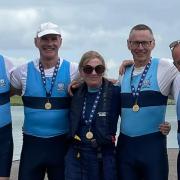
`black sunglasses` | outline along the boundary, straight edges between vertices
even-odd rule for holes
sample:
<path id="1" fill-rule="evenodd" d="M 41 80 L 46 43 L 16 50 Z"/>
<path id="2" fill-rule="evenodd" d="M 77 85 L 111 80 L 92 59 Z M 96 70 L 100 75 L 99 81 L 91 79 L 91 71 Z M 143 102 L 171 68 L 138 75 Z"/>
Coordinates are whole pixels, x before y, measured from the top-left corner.
<path id="1" fill-rule="evenodd" d="M 98 75 L 99 75 L 104 73 L 105 69 L 106 68 L 102 65 L 98 65 L 94 67 L 93 67 L 90 65 L 86 65 L 82 67 L 83 72 L 87 74 L 91 74 L 93 71 L 94 69 L 95 71 Z"/>
<path id="2" fill-rule="evenodd" d="M 180 44 L 180 40 L 175 40 L 177 41 L 173 41 L 169 46 L 171 50 L 172 52 L 175 47 L 176 46 L 179 44 Z"/>

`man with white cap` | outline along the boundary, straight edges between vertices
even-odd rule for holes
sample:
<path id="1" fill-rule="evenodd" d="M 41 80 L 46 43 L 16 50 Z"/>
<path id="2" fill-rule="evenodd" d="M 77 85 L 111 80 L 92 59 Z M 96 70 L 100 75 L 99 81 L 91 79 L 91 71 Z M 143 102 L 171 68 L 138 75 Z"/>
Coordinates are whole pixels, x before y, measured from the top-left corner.
<path id="1" fill-rule="evenodd" d="M 67 146 L 65 141 L 68 130 L 68 116 L 70 100 L 67 89 L 70 82 L 76 77 L 78 72 L 77 65 L 59 57 L 58 52 L 62 42 L 62 37 L 58 25 L 48 22 L 40 25 L 34 40 L 35 46 L 39 49 L 40 57 L 37 59 L 19 67 L 12 74 L 12 85 L 16 92 L 22 95 L 24 110 L 23 141 L 19 172 L 19 180 L 43 180 L 46 172 L 49 180 L 64 180 L 64 155 L 65 155 Z"/>

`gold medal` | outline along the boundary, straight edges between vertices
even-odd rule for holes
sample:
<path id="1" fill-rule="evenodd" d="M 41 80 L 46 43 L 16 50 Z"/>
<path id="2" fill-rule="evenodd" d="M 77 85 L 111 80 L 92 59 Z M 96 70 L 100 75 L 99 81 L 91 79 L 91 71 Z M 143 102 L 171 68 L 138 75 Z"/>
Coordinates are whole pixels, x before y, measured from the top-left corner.
<path id="1" fill-rule="evenodd" d="M 52 108 L 52 106 L 50 102 L 49 101 L 45 103 L 45 109 L 48 110 Z"/>
<path id="2" fill-rule="evenodd" d="M 78 152 L 76 156 L 77 159 L 81 158 L 80 157 L 80 153 Z"/>
<path id="3" fill-rule="evenodd" d="M 93 133 L 90 131 L 89 130 L 86 134 L 86 138 L 90 140 L 93 138 Z"/>
<path id="4" fill-rule="evenodd" d="M 138 112 L 140 108 L 138 104 L 134 104 L 132 109 L 133 109 L 134 112 Z"/>

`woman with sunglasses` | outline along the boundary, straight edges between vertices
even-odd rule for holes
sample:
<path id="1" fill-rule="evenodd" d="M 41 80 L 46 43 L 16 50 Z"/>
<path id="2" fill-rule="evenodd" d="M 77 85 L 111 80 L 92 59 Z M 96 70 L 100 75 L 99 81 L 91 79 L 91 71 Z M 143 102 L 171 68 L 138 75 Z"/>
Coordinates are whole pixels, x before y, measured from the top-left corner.
<path id="1" fill-rule="evenodd" d="M 115 145 L 115 139 L 117 123 L 119 116 L 121 107 L 120 92 L 120 88 L 117 86 L 115 86 L 104 77 L 105 69 L 105 63 L 103 58 L 98 52 L 94 51 L 87 51 L 82 57 L 79 64 L 79 69 L 80 75 L 84 82 L 80 86 L 74 93 L 71 104 L 70 117 L 70 131 L 69 136 L 71 140 L 70 146 L 66 158 L 66 167 L 65 174 L 66 180 L 116 180 Z"/>

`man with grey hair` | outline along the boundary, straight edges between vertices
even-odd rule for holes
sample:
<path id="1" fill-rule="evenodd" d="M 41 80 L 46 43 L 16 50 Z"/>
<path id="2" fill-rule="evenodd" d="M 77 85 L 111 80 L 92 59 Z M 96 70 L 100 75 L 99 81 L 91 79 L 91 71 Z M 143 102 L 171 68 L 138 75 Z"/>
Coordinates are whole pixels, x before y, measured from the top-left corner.
<path id="1" fill-rule="evenodd" d="M 131 29 L 127 43 L 129 49 L 133 56 L 134 64 L 126 68 L 126 70 L 120 81 L 121 86 L 122 104 L 120 134 L 118 139 L 117 148 L 117 155 L 119 179 L 124 180 L 168 180 L 168 163 L 166 143 L 166 136 L 161 133 L 159 129 L 160 124 L 163 124 L 165 120 L 165 115 L 168 96 L 170 94 L 173 81 L 178 76 L 178 72 L 172 62 L 167 61 L 167 59 L 151 58 L 151 53 L 155 46 L 155 40 L 151 28 L 143 24 L 138 24 Z"/>
<path id="2" fill-rule="evenodd" d="M 70 99 L 67 89 L 69 84 L 75 77 L 78 71 L 77 65 L 59 57 L 58 53 L 62 43 L 61 33 L 58 25 L 48 22 L 40 25 L 34 40 L 35 45 L 39 51 L 40 57 L 35 60 L 21 66 L 16 69 L 12 74 L 12 86 L 16 92 L 22 95 L 24 110 L 23 141 L 23 145 L 21 155 L 19 173 L 19 180 L 43 180 L 46 172 L 49 180 L 64 180 L 64 158 L 67 146 L 66 141 L 66 135 L 68 131 L 68 118 Z"/>

